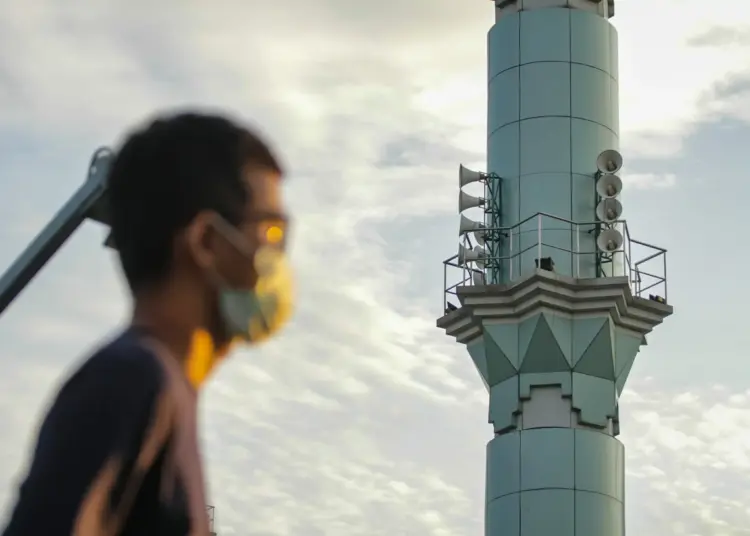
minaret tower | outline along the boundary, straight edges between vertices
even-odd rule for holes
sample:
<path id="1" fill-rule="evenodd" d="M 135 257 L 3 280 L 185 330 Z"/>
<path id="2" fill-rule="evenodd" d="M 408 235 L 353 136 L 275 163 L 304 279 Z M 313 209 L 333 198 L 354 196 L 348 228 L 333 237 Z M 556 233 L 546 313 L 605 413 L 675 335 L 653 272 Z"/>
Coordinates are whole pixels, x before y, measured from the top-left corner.
<path id="1" fill-rule="evenodd" d="M 646 342 L 646 336 L 673 311 L 666 299 L 666 250 L 633 239 L 622 216 L 619 139 L 617 30 L 608 21 L 614 14 L 614 0 L 494 0 L 496 20 L 488 36 L 488 153 L 485 173 L 459 167 L 459 187 L 482 185 L 485 194 L 476 197 L 461 190 L 459 202 L 461 243 L 458 254 L 445 262 L 447 286 L 444 314 L 437 325 L 466 347 L 489 393 L 489 418 L 496 436 L 487 444 L 485 536 L 624 536 L 624 449 L 619 440 L 619 398 L 638 351 Z"/>

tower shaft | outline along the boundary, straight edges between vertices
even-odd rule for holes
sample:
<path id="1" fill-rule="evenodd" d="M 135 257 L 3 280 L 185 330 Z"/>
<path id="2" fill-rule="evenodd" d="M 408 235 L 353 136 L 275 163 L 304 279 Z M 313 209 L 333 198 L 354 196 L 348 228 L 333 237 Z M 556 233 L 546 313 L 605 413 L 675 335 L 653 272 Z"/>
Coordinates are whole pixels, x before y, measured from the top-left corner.
<path id="1" fill-rule="evenodd" d="M 640 297 L 640 264 L 631 259 L 628 232 L 619 256 L 598 240 L 605 227 L 622 239 L 613 222 L 597 214 L 597 206 L 605 195 L 598 191 L 600 156 L 619 148 L 617 31 L 608 21 L 614 13 L 614 0 L 495 0 L 496 22 L 488 35 L 488 160 L 485 178 L 485 254 L 460 254 L 458 263 L 465 269 L 474 261 L 485 277 L 454 286 L 461 307 L 447 311 L 437 324 L 466 347 L 489 393 L 489 420 L 496 436 L 487 445 L 485 536 L 624 536 L 624 449 L 619 440 L 619 396 L 645 337 L 673 311 L 665 302 Z"/>
<path id="2" fill-rule="evenodd" d="M 597 273 L 595 238 L 590 223 L 594 221 L 597 202 L 591 168 L 602 150 L 619 149 L 618 71 L 617 31 L 608 21 L 610 4 L 588 0 L 520 0 L 516 2 L 497 2 L 497 19 L 488 36 L 488 119 L 487 170 L 503 177 L 497 202 L 502 208 L 489 224 L 499 227 L 517 226 L 500 247 L 502 256 L 516 255 L 500 263 L 499 270 L 489 274 L 491 282 L 507 282 L 534 271 L 538 252 L 533 246 L 539 241 L 539 230 L 545 245 L 544 255 L 552 258 L 556 272 L 576 277 L 595 277 Z M 531 220 L 537 213 L 549 214 L 539 221 Z"/>
<path id="3" fill-rule="evenodd" d="M 497 22 L 489 33 L 488 170 L 502 176 L 500 220 L 491 224 L 506 227 L 518 226 L 500 250 L 511 259 L 501 265 L 500 282 L 510 282 L 535 271 L 539 257 L 551 257 L 556 272 L 577 278 L 596 277 L 596 258 L 574 252 L 596 252 L 592 227 L 568 222 L 595 222 L 596 199 L 590 172 L 598 154 L 607 149 L 619 149 L 618 130 L 617 31 L 608 22 L 608 4 L 583 1 L 574 9 L 567 0 L 525 0 L 497 8 Z M 617 432 L 617 395 L 615 357 L 612 328 L 606 315 L 582 319 L 541 312 L 497 326 L 486 325 L 487 334 L 468 348 L 472 355 L 483 352 L 487 368 L 505 367 L 505 374 L 493 375 L 490 396 L 490 418 L 497 436 L 487 445 L 486 536 L 624 536 L 624 453 L 622 444 L 612 436 Z M 619 336 L 631 343 L 618 368 L 629 368 L 641 341 L 626 334 Z M 542 212 L 562 219 L 540 217 L 521 223 Z M 540 256 L 537 245 L 540 233 L 545 247 Z"/>

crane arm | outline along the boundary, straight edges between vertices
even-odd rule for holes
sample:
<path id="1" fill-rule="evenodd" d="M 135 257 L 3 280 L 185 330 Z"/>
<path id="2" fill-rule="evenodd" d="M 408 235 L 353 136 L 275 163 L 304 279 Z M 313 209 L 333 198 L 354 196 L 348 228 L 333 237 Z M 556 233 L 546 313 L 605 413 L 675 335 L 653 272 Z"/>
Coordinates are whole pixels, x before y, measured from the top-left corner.
<path id="1" fill-rule="evenodd" d="M 85 183 L 80 187 L 9 268 L 0 278 L 0 316 L 67 240 L 86 219 L 90 218 L 108 225 L 105 194 L 107 177 L 113 154 L 108 148 L 100 148 L 93 155 Z"/>

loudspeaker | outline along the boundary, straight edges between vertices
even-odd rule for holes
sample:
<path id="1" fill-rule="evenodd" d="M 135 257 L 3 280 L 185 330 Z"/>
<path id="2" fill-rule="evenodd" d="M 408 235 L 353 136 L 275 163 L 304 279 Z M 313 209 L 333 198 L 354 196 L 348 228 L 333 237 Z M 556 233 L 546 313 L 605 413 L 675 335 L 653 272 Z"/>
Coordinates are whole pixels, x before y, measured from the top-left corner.
<path id="1" fill-rule="evenodd" d="M 459 228 L 459 236 L 463 235 L 470 232 L 476 231 L 483 228 L 484 224 L 470 219 L 462 214 L 461 216 Z"/>
<path id="2" fill-rule="evenodd" d="M 623 243 L 623 237 L 621 233 L 615 229 L 608 229 L 600 233 L 597 239 L 597 246 L 601 251 L 608 252 L 613 252 L 619 250 Z"/>
<path id="3" fill-rule="evenodd" d="M 601 221 L 608 223 L 614 222 L 620 218 L 623 210 L 622 204 L 616 199 L 608 198 L 609 199 L 604 199 L 596 206 L 596 217 Z"/>
<path id="4" fill-rule="evenodd" d="M 458 202 L 459 213 L 460 213 L 470 208 L 474 208 L 484 206 L 485 202 L 485 199 L 478 197 L 472 196 L 461 191 L 459 197 L 459 204 Z"/>
<path id="5" fill-rule="evenodd" d="M 604 151 L 597 157 L 596 164 L 598 171 L 605 174 L 617 173 L 621 168 L 623 163 L 623 159 L 621 155 L 618 151 L 610 149 Z"/>
<path id="6" fill-rule="evenodd" d="M 477 246 L 472 249 L 470 249 L 460 244 L 458 255 L 458 265 L 464 265 L 468 263 L 475 262 L 480 267 L 484 267 L 484 260 L 486 256 L 486 252 L 482 247 Z"/>
<path id="7" fill-rule="evenodd" d="M 486 177 L 486 174 L 472 170 L 471 170 L 461 165 L 459 167 L 459 182 L 460 188 L 468 184 L 481 181 Z"/>
<path id="8" fill-rule="evenodd" d="M 483 230 L 478 230 L 473 233 L 475 240 L 479 245 L 484 246 L 486 241 L 487 233 L 482 229 Z"/>
<path id="9" fill-rule="evenodd" d="M 615 198 L 622 190 L 623 184 L 619 176 L 614 174 L 607 175 L 603 175 L 597 180 L 596 187 L 596 191 L 599 196 L 603 198 Z"/>
<path id="10" fill-rule="evenodd" d="M 486 283 L 485 274 L 482 272 L 478 271 L 474 271 L 472 274 L 472 281 L 475 286 L 484 286 Z"/>

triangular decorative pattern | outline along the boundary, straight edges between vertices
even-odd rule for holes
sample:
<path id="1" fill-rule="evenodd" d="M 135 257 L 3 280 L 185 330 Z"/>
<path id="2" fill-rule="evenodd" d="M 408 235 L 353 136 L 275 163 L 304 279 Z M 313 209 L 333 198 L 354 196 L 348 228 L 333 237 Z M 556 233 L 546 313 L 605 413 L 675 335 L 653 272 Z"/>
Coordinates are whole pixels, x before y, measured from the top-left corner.
<path id="1" fill-rule="evenodd" d="M 491 337 L 485 334 L 484 338 L 486 355 L 487 377 L 487 382 L 489 386 L 493 386 L 517 374 L 517 371 L 505 355 Z"/>
<path id="2" fill-rule="evenodd" d="M 523 357 L 526 353 L 529 345 L 531 341 L 541 314 L 539 314 L 522 321 L 519 325 L 518 336 L 519 364 L 523 362 Z"/>
<path id="3" fill-rule="evenodd" d="M 595 317 L 591 318 L 576 318 L 573 324 L 572 361 L 574 367 L 601 329 L 604 324 L 609 321 L 607 317 Z"/>
<path id="4" fill-rule="evenodd" d="M 614 360 L 612 338 L 611 330 L 609 322 L 605 322 L 596 336 L 576 364 L 574 371 L 580 373 L 613 381 L 615 380 Z"/>
<path id="5" fill-rule="evenodd" d="M 625 384 L 635 362 L 635 359 L 630 361 L 630 362 L 620 374 L 618 375 L 615 383 L 618 396 L 622 394 Z"/>
<path id="6" fill-rule="evenodd" d="M 632 367 L 632 363 L 638 353 L 643 341 L 643 336 L 639 334 L 631 334 L 623 331 L 622 329 L 616 328 L 615 333 L 615 373 L 617 377 L 627 368 Z"/>
<path id="7" fill-rule="evenodd" d="M 573 347 L 572 326 L 573 322 L 571 319 L 554 314 L 548 313 L 543 313 L 543 316 L 546 320 L 556 340 L 559 347 L 563 353 L 569 365 L 572 366 L 572 345 Z"/>
<path id="8" fill-rule="evenodd" d="M 467 345 L 467 349 L 474 364 L 480 375 L 486 387 L 489 388 L 486 355 L 486 349 L 484 341 L 484 338 L 479 338 Z"/>
<path id="9" fill-rule="evenodd" d="M 548 324 L 546 319 L 542 314 L 537 322 L 536 327 L 521 364 L 520 372 L 525 373 L 535 373 L 566 372 L 570 370 L 569 364 L 562 351 L 559 347 L 557 341 Z"/>
<path id="10" fill-rule="evenodd" d="M 489 335 L 507 358 L 517 370 L 519 366 L 518 336 L 519 328 L 517 323 L 508 323 L 502 324 L 488 323 L 484 325 L 485 335 Z"/>

